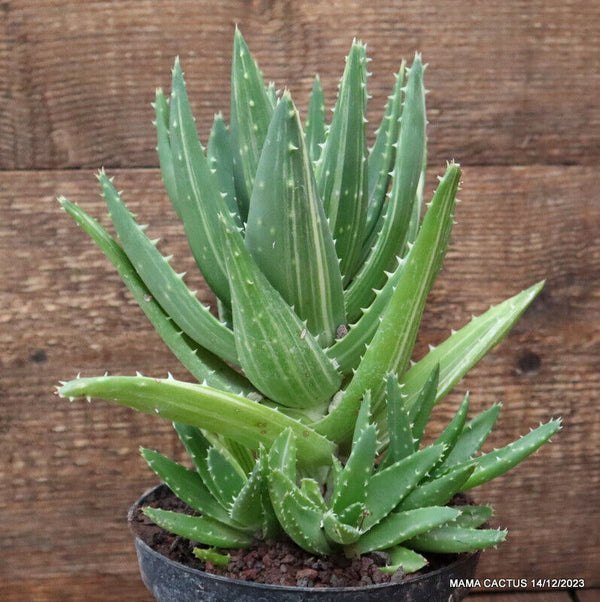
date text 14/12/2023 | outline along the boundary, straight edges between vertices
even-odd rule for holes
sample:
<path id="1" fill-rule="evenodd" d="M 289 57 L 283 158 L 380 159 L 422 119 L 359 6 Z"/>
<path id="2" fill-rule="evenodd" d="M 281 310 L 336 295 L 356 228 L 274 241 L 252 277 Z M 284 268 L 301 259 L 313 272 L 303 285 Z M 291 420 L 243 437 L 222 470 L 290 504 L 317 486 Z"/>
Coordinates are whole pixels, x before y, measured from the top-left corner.
<path id="1" fill-rule="evenodd" d="M 472 579 L 450 579 L 450 587 L 458 587 L 496 589 L 558 589 L 581 588 L 585 587 L 585 580 L 576 578 L 489 578 L 481 579 L 476 578 Z"/>

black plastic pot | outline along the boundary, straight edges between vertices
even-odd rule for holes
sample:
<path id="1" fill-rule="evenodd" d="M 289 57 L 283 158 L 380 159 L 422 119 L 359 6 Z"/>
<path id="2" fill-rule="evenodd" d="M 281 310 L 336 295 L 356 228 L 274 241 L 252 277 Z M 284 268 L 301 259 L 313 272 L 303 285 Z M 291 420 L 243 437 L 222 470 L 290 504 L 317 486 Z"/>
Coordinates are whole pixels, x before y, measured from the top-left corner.
<path id="1" fill-rule="evenodd" d="M 270 585 L 231 579 L 210 574 L 173 561 L 155 551 L 139 538 L 135 536 L 135 543 L 142 579 L 151 594 L 160 602 L 376 602 L 455 602 L 463 599 L 468 592 L 468 587 L 451 587 L 451 581 L 474 578 L 479 553 L 461 555 L 455 562 L 435 571 L 407 579 L 400 583 L 390 583 L 360 587 L 332 588 L 313 588 Z M 129 514 L 130 520 L 139 506 L 164 497 L 166 488 L 163 484 L 145 493 L 131 508 Z"/>

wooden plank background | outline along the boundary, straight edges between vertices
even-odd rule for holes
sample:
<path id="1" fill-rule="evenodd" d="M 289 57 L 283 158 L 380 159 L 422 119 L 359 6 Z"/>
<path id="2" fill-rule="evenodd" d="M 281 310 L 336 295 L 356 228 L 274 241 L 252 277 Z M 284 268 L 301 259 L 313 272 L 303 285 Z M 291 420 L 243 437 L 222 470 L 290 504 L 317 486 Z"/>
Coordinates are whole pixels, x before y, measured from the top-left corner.
<path id="1" fill-rule="evenodd" d="M 401 57 L 410 58 L 419 49 L 428 63 L 430 192 L 447 159 L 454 158 L 464 166 L 464 182 L 452 247 L 423 322 L 418 353 L 494 303 L 545 277 L 545 290 L 506 341 L 463 380 L 436 415 L 445 420 L 463 392 L 471 389 L 474 411 L 500 400 L 505 406 L 491 444 L 498 447 L 552 416 L 564 416 L 565 427 L 552 443 L 509 476 L 481 488 L 477 496 L 497 507 L 496 524 L 509 527 L 509 540 L 497 550 L 483 554 L 481 577 L 580 577 L 590 586 L 600 586 L 598 507 L 600 472 L 598 397 L 600 386 L 600 203 L 597 184 L 600 143 L 600 5 L 592 0 L 509 0 L 498 4 L 475 0 L 387 1 L 226 0 L 221 2 L 12 0 L 0 2 L 0 483 L 3 493 L 0 503 L 0 599 L 12 601 L 149 600 L 140 580 L 124 517 L 130 502 L 155 481 L 136 451 L 140 444 L 182 457 L 170 425 L 102 402 L 72 405 L 51 395 L 58 379 L 108 372 L 187 376 L 150 328 L 106 261 L 54 201 L 63 193 L 106 222 L 93 171 L 104 164 L 125 192 L 125 197 L 183 271 L 191 267 L 179 226 L 162 191 L 155 154 L 151 103 L 155 86 L 168 86 L 173 57 L 181 56 L 201 134 L 206 137 L 214 111 L 228 113 L 230 52 L 234 22 L 239 24 L 266 77 L 291 90 L 300 108 L 306 107 L 313 74 L 319 70 L 330 104 L 353 35 L 367 42 L 371 58 L 371 121 L 376 123 Z M 199 279 L 189 276 L 204 300 L 211 300 Z"/>

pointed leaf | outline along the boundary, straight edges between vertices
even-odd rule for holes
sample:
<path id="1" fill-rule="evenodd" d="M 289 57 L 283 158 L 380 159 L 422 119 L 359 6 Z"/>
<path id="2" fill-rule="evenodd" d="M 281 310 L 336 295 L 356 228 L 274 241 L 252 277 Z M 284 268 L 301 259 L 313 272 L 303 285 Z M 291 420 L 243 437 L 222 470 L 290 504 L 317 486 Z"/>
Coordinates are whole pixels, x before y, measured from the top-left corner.
<path id="1" fill-rule="evenodd" d="M 301 461 L 310 465 L 329 464 L 334 445 L 310 428 L 286 416 L 282 413 L 242 397 L 204 386 L 168 379 L 158 379 L 139 377 L 107 377 L 79 378 L 60 386 L 57 394 L 68 398 L 87 397 L 99 397 L 146 413 L 155 414 L 171 421 L 197 426 L 233 439 L 252 449 L 257 449 L 261 442 L 268 448 L 280 432 L 290 427 L 297 437 Z"/>
<path id="2" fill-rule="evenodd" d="M 463 486 L 464 490 L 480 485 L 506 472 L 518 464 L 549 440 L 551 436 L 561 428 L 561 421 L 559 419 L 550 421 L 540 426 L 521 438 L 500 449 L 481 456 L 475 459 L 476 467 L 472 474 Z"/>
<path id="3" fill-rule="evenodd" d="M 224 121 L 222 114 L 215 115 L 212 128 L 210 133 L 207 151 L 207 156 L 211 167 L 215 172 L 220 192 L 224 195 L 225 202 L 231 214 L 235 215 L 235 224 L 241 227 L 242 223 L 236 197 L 234 182 L 233 163 L 233 152 L 230 133 Z"/>
<path id="4" fill-rule="evenodd" d="M 491 432 L 501 410 L 501 404 L 496 404 L 481 413 L 466 424 L 452 449 L 441 466 L 435 470 L 435 474 L 442 474 L 463 463 L 470 461 L 479 450 Z"/>
<path id="5" fill-rule="evenodd" d="M 314 80 L 313 86 L 310 97 L 305 127 L 306 146 L 311 159 L 314 163 L 319 159 L 321 152 L 321 145 L 325 142 L 326 136 L 326 131 L 325 108 L 322 88 L 319 76 L 317 75 Z"/>
<path id="6" fill-rule="evenodd" d="M 230 214 L 227 203 L 220 190 L 218 177 L 212 170 L 209 161 L 199 140 L 189 102 L 180 63 L 176 59 L 173 71 L 170 117 L 170 138 L 178 189 L 178 196 L 176 209 L 182 220 L 190 249 L 200 270 L 210 287 L 223 302 L 229 305 L 230 297 L 226 268 L 227 257 L 223 252 L 219 236 L 219 215 L 223 215 L 234 227 L 236 219 Z"/>
<path id="7" fill-rule="evenodd" d="M 360 256 L 368 198 L 367 152 L 365 130 L 366 92 L 366 57 L 364 44 L 354 41 L 346 61 L 346 65 L 340 85 L 332 122 L 317 167 L 317 181 L 320 194 L 336 245 L 337 254 L 340 259 L 340 269 L 347 281 L 353 274 Z"/>
<path id="8" fill-rule="evenodd" d="M 427 295 L 440 269 L 447 247 L 452 226 L 456 192 L 460 177 L 460 168 L 455 164 L 450 164 L 435 193 L 417 240 L 406 259 L 396 287 L 382 316 L 380 324 L 352 380 L 345 391 L 341 401 L 317 427 L 318 431 L 335 441 L 344 441 L 350 437 L 357 408 L 364 391 L 372 390 L 376 410 L 384 389 L 385 376 L 390 373 L 402 374 L 410 360 Z"/>
<path id="9" fill-rule="evenodd" d="M 224 507 L 211 493 L 204 483 L 200 475 L 196 472 L 188 469 L 153 450 L 147 449 L 141 449 L 142 455 L 150 467 L 177 496 L 197 512 L 223 523 L 235 527 L 240 527 L 229 515 Z"/>
<path id="10" fill-rule="evenodd" d="M 360 310 L 368 306 L 372 301 L 374 296 L 373 289 L 380 288 L 385 281 L 385 271 L 394 269 L 397 263 L 397 258 L 403 251 L 422 169 L 425 145 L 426 118 L 425 113 L 425 90 L 423 84 L 423 68 L 420 57 L 416 55 L 408 76 L 408 80 L 396 155 L 392 178 L 392 186 L 390 197 L 383 210 L 383 221 L 372 249 L 364 263 L 353 279 L 347 291 L 346 302 L 350 321 L 355 320 L 360 314 Z"/>
<path id="11" fill-rule="evenodd" d="M 212 387 L 238 394 L 248 395 L 254 389 L 245 378 L 230 368 L 216 356 L 199 346 L 180 330 L 154 298 L 135 270 L 125 252 L 103 227 L 78 206 L 61 197 L 60 202 L 63 207 L 92 238 L 106 256 L 113 264 L 126 285 L 160 336 L 186 369 L 200 382 L 205 382 Z"/>
<path id="12" fill-rule="evenodd" d="M 412 407 L 409 415 L 412 420 L 412 431 L 415 442 L 415 448 L 418 448 L 423 436 L 433 408 L 435 404 L 437 388 L 439 377 L 439 366 L 436 366 L 432 372 L 421 392 L 417 401 Z"/>
<path id="13" fill-rule="evenodd" d="M 208 517 L 202 516 L 193 516 L 146 506 L 143 511 L 151 520 L 168 531 L 189 539 L 206 545 L 227 548 L 245 548 L 252 542 L 253 538 L 252 534 L 224 525 Z"/>
<path id="14" fill-rule="evenodd" d="M 241 490 L 246 480 L 242 478 L 236 470 L 218 450 L 210 446 L 207 456 L 207 462 L 208 472 L 213 485 L 211 489 L 216 495 L 224 507 L 230 508 L 235 498 Z"/>
<path id="15" fill-rule="evenodd" d="M 402 397 L 401 389 L 394 374 L 389 374 L 386 378 L 386 399 L 388 416 L 387 423 L 387 427 L 389 434 L 389 444 L 380 468 L 386 468 L 408 456 L 414 452 L 416 448 L 409 417 L 404 408 L 404 401 Z"/>
<path id="16" fill-rule="evenodd" d="M 262 503 L 264 493 L 268 493 L 266 466 L 266 454 L 263 447 L 257 457 L 253 469 L 238 495 L 236 497 L 231 507 L 231 517 L 240 523 L 256 529 L 261 529 L 263 518 L 263 512 Z"/>
<path id="17" fill-rule="evenodd" d="M 407 395 L 407 406 L 411 407 L 415 402 L 421 388 L 435 365 L 440 364 L 440 374 L 437 398 L 438 403 L 474 365 L 505 337 L 542 288 L 544 283 L 540 282 L 492 308 L 452 335 L 413 366 L 399 380 L 404 386 L 403 390 Z"/>
<path id="18" fill-rule="evenodd" d="M 156 92 L 156 97 L 154 106 L 156 119 L 155 124 L 157 131 L 157 149 L 161 171 L 162 179 L 169 198 L 176 208 L 177 207 L 178 191 L 171 148 L 169 128 L 170 116 L 170 108 L 162 90 L 158 89 Z"/>
<path id="19" fill-rule="evenodd" d="M 273 109 L 271 97 L 265 86 L 263 77 L 246 44 L 240 31 L 236 26 L 234 41 L 231 75 L 231 131 L 234 154 L 234 171 L 237 197 L 242 219 L 245 223 L 247 218 L 250 198 L 252 193 L 257 166 L 270 121 Z"/>
<path id="20" fill-rule="evenodd" d="M 390 180 L 390 176 L 395 160 L 396 149 L 400 127 L 400 117 L 402 113 L 402 99 L 406 76 L 406 64 L 403 60 L 399 72 L 395 77 L 395 83 L 392 94 L 388 98 L 385 108 L 384 115 L 376 134 L 375 144 L 369 153 L 368 166 L 369 197 L 365 229 L 365 240 L 363 244 L 363 255 L 367 254 L 371 247 L 374 233 L 378 231 L 376 227 L 380 219 L 387 193 Z"/>
<path id="21" fill-rule="evenodd" d="M 384 470 L 379 470 L 369 481 L 366 488 L 366 504 L 369 514 L 365 521 L 365 530 L 376 524 L 396 508 L 401 501 L 413 490 L 439 458 L 443 450 L 442 446 L 433 445 L 421 450 L 417 451 L 393 464 Z"/>
<path id="22" fill-rule="evenodd" d="M 391 514 L 361 537 L 351 548 L 358 554 L 364 554 L 374 550 L 389 548 L 449 521 L 454 519 L 460 512 L 448 507 L 433 507 L 415 509 Z"/>
<path id="23" fill-rule="evenodd" d="M 475 529 L 444 525 L 425 533 L 417 536 L 409 540 L 406 545 L 423 552 L 444 553 L 462 553 L 480 549 L 484 549 L 496 546 L 506 538 L 506 531 L 498 530 Z"/>
<path id="24" fill-rule="evenodd" d="M 472 463 L 457 468 L 450 472 L 418 486 L 401 502 L 399 508 L 403 510 L 408 510 L 421 507 L 435 505 L 443 505 L 450 501 L 455 494 L 462 490 L 465 483 L 476 466 Z"/>
<path id="25" fill-rule="evenodd" d="M 305 145 L 299 117 L 289 93 L 285 92 L 275 110 L 259 162 L 246 227 L 245 242 L 257 264 L 273 286 L 306 324 L 308 329 L 325 346 L 332 341 L 339 325 L 345 323 L 345 312 L 341 277 L 333 240 L 317 191 L 311 164 Z"/>
<path id="26" fill-rule="evenodd" d="M 277 291 L 271 285 L 255 263 L 238 232 L 231 229 L 222 230 L 232 259 L 228 266 L 231 284 L 234 332 L 241 365 L 247 377 L 263 394 L 279 404 L 295 408 L 305 408 L 314 407 L 326 401 L 339 389 L 341 377 L 316 340 Z"/>
<path id="27" fill-rule="evenodd" d="M 237 356 L 233 334 L 224 324 L 220 323 L 186 286 L 182 279 L 171 267 L 152 242 L 146 236 L 124 204 L 111 182 L 104 173 L 99 173 L 99 179 L 103 194 L 109 209 L 111 218 L 124 249 L 132 264 L 151 293 L 165 311 L 190 337 L 210 351 L 232 362 L 237 362 Z"/>
<path id="28" fill-rule="evenodd" d="M 348 545 L 357 541 L 361 537 L 362 531 L 341 521 L 334 512 L 330 511 L 323 515 L 323 527 L 327 536 L 334 542 L 341 545 Z"/>
<path id="29" fill-rule="evenodd" d="M 390 564 L 380 568 L 384 572 L 393 574 L 401 568 L 404 574 L 415 572 L 428 565 L 428 561 L 423 556 L 412 550 L 402 546 L 396 546 L 385 551 L 390 555 Z"/>

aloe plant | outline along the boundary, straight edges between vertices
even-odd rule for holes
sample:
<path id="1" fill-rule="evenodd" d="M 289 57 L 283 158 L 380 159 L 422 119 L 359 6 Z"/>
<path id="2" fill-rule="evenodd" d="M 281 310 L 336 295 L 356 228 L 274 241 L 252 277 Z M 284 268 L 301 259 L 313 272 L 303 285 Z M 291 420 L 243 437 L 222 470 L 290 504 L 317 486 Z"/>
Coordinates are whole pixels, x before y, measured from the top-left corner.
<path id="1" fill-rule="evenodd" d="M 477 317 L 416 363 L 410 363 L 425 302 L 447 251 L 461 172 L 458 164 L 450 162 L 421 221 L 426 160 L 425 68 L 418 53 L 409 68 L 403 61 L 371 149 L 366 144 L 367 60 L 364 44 L 354 41 L 347 59 L 331 123 L 326 123 L 320 80 L 316 79 L 304 125 L 288 91 L 278 94 L 265 82 L 240 33 L 236 29 L 232 65 L 230 126 L 217 114 L 206 149 L 198 138 L 179 61 L 175 61 L 170 99 L 158 89 L 155 104 L 159 160 L 165 188 L 182 223 L 197 266 L 218 299 L 219 319 L 196 298 L 127 208 L 104 171 L 98 177 L 118 239 L 78 206 L 61 197 L 62 206 L 103 250 L 166 344 L 190 373 L 195 382 L 132 376 L 103 376 L 62 382 L 57 393 L 70 399 L 99 397 L 172 421 L 194 467 L 190 469 L 146 448 L 141 454 L 163 481 L 200 516 L 191 516 L 146 507 L 145 514 L 162 527 L 199 543 L 198 557 L 226 564 L 225 549 L 250 546 L 255 538 L 288 537 L 312 554 L 326 555 L 342 551 L 350 557 L 385 549 L 391 560 L 385 571 L 414 571 L 426 565 L 422 552 L 460 552 L 496 546 L 507 532 L 483 527 L 493 511 L 488 506 L 452 507 L 453 495 L 498 477 L 535 451 L 560 428 L 560 420 L 551 420 L 500 450 L 479 454 L 500 412 L 498 404 L 468 420 L 469 400 L 467 395 L 444 431 L 429 445 L 421 444 L 432 409 L 479 359 L 502 340 L 544 285 L 537 283 Z"/>

